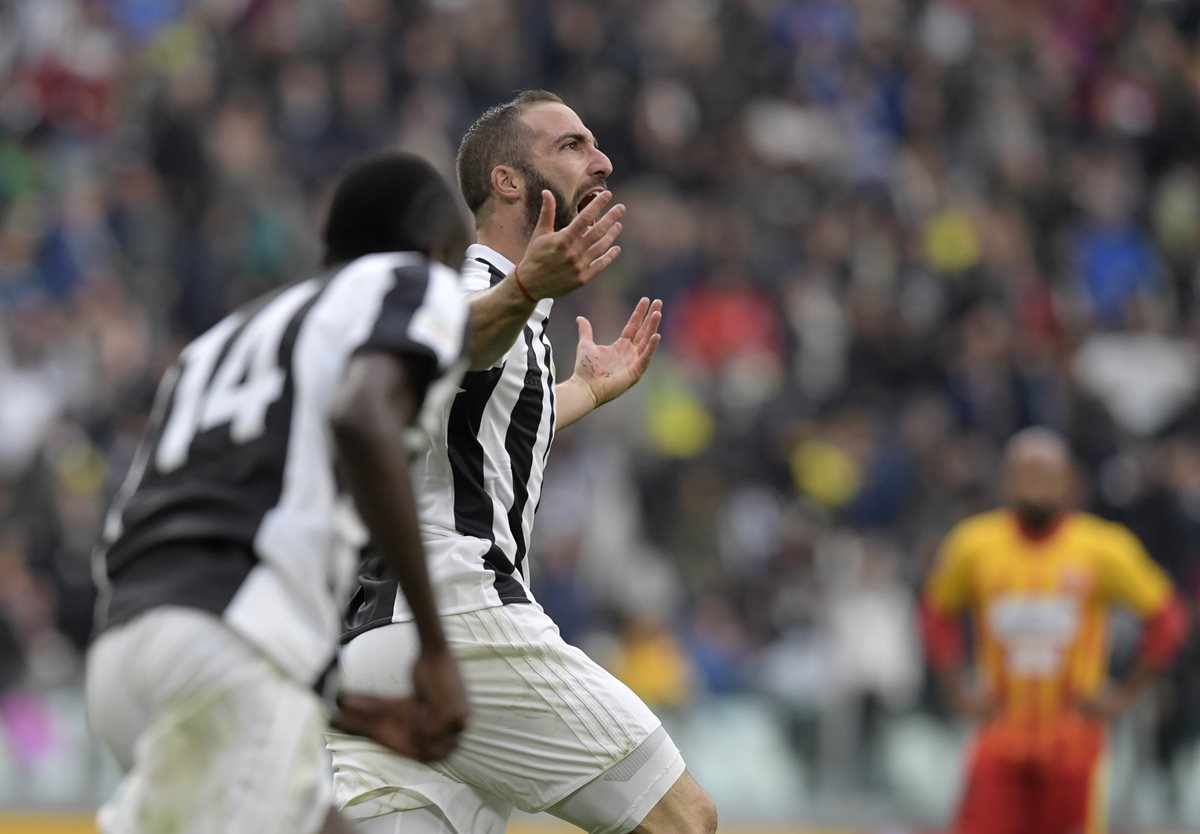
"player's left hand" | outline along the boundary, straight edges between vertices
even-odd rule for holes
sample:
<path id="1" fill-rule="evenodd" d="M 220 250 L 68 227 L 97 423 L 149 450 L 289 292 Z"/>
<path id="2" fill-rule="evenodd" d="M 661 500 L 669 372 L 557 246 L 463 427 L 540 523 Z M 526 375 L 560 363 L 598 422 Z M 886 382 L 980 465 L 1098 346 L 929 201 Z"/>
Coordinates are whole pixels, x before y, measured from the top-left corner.
<path id="1" fill-rule="evenodd" d="M 610 345 L 598 345 L 594 342 L 592 326 L 588 318 L 577 317 L 579 336 L 574 373 L 569 382 L 582 386 L 589 394 L 595 407 L 618 397 L 639 381 L 645 372 L 661 340 L 661 336 L 658 331 L 662 320 L 662 301 L 657 299 L 652 302 L 647 298 L 641 298 L 616 342 Z"/>
<path id="2" fill-rule="evenodd" d="M 1109 688 L 1092 695 L 1079 695 L 1074 699 L 1073 708 L 1076 713 L 1099 723 L 1111 723 L 1123 714 L 1130 705 L 1130 696 L 1122 688 Z"/>
<path id="3" fill-rule="evenodd" d="M 371 695 L 343 693 L 338 699 L 338 708 L 331 720 L 331 725 L 336 729 L 368 738 L 406 757 L 423 760 L 422 750 L 414 731 L 415 698 L 411 697 L 388 698 Z"/>

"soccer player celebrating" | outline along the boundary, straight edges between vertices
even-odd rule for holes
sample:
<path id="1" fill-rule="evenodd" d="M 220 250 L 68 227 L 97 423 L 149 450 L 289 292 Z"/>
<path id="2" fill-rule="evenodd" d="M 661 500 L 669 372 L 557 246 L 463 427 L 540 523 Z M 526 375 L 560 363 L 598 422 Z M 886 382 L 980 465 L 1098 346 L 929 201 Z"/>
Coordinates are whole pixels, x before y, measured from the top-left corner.
<path id="1" fill-rule="evenodd" d="M 947 536 L 925 591 L 923 625 L 929 655 L 955 707 L 980 722 L 955 831 L 959 834 L 1090 834 L 1104 830 L 1102 767 L 1107 727 L 1173 657 L 1186 631 L 1186 616 L 1167 579 L 1127 528 L 1069 508 L 1072 468 L 1065 441 L 1049 430 L 1034 427 L 1014 436 L 1006 452 L 1006 483 L 1010 507 L 964 520 Z M 1107 686 L 1107 611 L 1111 605 L 1125 606 L 1144 622 L 1137 665 L 1119 686 Z M 960 616 L 969 612 L 975 630 L 981 685 L 973 688 L 964 677 Z"/>
<path id="2" fill-rule="evenodd" d="M 353 167 L 335 191 L 325 233 L 328 271 L 249 303 L 188 345 L 160 387 L 148 435 L 111 510 L 94 568 L 100 591 L 97 638 L 89 651 L 87 695 L 91 724 L 128 774 L 98 817 L 104 834 L 312 834 L 350 830 L 332 809 L 323 750 L 326 710 L 316 692 L 334 656 L 357 560 L 335 532 L 338 518 L 351 512 L 338 497 L 343 483 L 409 600 L 420 636 L 411 702 L 351 695 L 335 720 L 347 730 L 369 732 L 382 744 L 423 759 L 443 757 L 454 747 L 467 715 L 465 694 L 438 619 L 420 542 L 408 468 L 410 428 L 452 392 L 462 372 L 468 313 L 455 269 L 462 261 L 467 232 L 450 188 L 426 162 L 390 153 Z"/>
<path id="3" fill-rule="evenodd" d="M 627 390 L 642 376 L 659 341 L 660 304 L 642 298 L 615 344 L 596 345 L 587 319 L 579 318 L 579 343 L 573 376 L 558 384 L 546 329 L 553 300 L 587 283 L 615 258 L 624 206 L 613 205 L 606 187 L 612 166 L 578 116 L 554 94 L 534 91 L 484 112 L 461 142 L 458 158 L 459 185 L 475 218 L 479 243 L 469 248 L 463 274 L 472 312 L 471 368 L 443 422 L 442 443 L 428 450 L 419 479 L 421 530 L 449 643 L 462 667 L 473 719 L 456 752 L 444 761 L 426 765 L 401 758 L 367 739 L 331 733 L 336 799 L 363 832 L 378 834 L 503 834 L 512 810 L 545 811 L 595 834 L 635 831 L 708 834 L 716 829 L 716 811 L 709 797 L 686 772 L 681 755 L 651 711 L 632 692 L 563 638 L 529 591 L 527 558 L 545 464 L 554 433 Z M 365 560 L 340 666 L 348 686 L 385 696 L 408 691 L 408 668 L 418 644 L 411 611 L 374 556 Z M 567 252 L 579 272 L 547 268 L 546 263 Z"/>

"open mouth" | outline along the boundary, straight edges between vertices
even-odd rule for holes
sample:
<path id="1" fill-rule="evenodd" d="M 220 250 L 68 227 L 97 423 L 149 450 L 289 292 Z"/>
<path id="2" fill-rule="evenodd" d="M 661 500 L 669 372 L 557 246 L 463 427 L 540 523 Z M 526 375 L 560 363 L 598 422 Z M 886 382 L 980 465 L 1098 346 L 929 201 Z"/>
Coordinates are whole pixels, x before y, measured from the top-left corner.
<path id="1" fill-rule="evenodd" d="M 603 187 L 597 187 L 587 192 L 578 203 L 576 209 L 578 213 L 583 211 L 604 189 Z"/>

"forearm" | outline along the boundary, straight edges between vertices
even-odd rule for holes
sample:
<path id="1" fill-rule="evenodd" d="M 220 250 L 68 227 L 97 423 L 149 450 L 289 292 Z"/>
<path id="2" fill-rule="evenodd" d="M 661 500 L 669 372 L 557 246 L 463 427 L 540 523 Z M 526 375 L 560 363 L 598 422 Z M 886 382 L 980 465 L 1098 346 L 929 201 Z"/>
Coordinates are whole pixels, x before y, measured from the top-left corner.
<path id="1" fill-rule="evenodd" d="M 1120 688 L 1125 700 L 1131 703 L 1159 673 L 1170 664 L 1184 641 L 1189 624 L 1189 618 L 1183 603 L 1177 598 L 1172 598 L 1158 613 L 1147 619 L 1143 626 L 1143 634 L 1138 648 L 1137 659 L 1133 669 L 1121 684 Z"/>
<path id="2" fill-rule="evenodd" d="M 596 408 L 595 398 L 585 385 L 573 376 L 567 380 L 557 385 L 555 389 L 555 430 L 559 431 L 571 425 Z"/>
<path id="3" fill-rule="evenodd" d="M 471 321 L 472 320 L 469 353 L 471 370 L 482 370 L 493 366 L 511 347 L 520 334 L 535 306 L 520 291 L 513 277 L 509 275 L 497 284 L 470 297 Z"/>
<path id="4" fill-rule="evenodd" d="M 960 669 L 965 654 L 960 616 L 942 610 L 927 599 L 922 601 L 920 608 L 920 631 L 926 654 L 931 666 L 937 670 L 948 669 Z"/>
<path id="5" fill-rule="evenodd" d="M 970 682 L 965 662 L 962 627 L 960 616 L 940 609 L 928 599 L 921 604 L 920 615 L 921 634 L 927 658 L 933 670 L 944 698 L 956 713 L 983 720 L 994 713 L 995 705 L 989 693 L 976 691 Z"/>

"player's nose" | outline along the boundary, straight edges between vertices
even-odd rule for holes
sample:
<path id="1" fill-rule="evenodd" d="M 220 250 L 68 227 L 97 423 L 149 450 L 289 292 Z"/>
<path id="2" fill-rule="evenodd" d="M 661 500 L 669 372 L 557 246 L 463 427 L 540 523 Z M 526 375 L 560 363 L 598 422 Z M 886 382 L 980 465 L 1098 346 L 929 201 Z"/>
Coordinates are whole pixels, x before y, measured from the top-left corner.
<path id="1" fill-rule="evenodd" d="M 596 148 L 593 148 L 592 158 L 589 165 L 588 174 L 591 177 L 606 179 L 611 175 L 613 168 L 610 160 L 603 152 Z"/>

